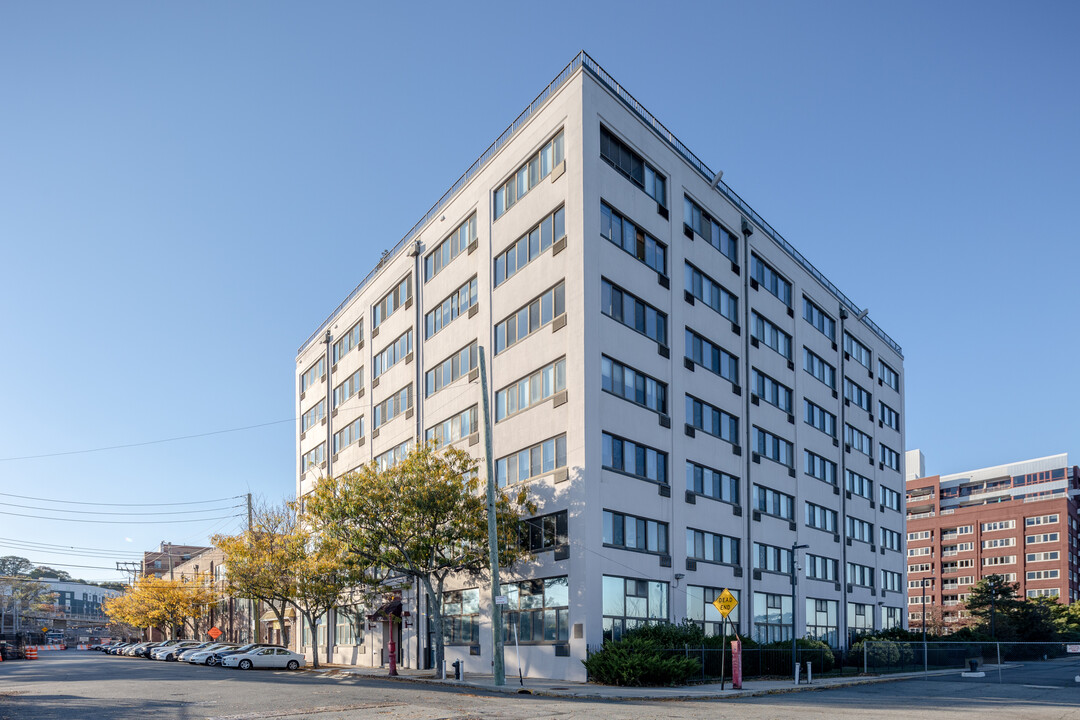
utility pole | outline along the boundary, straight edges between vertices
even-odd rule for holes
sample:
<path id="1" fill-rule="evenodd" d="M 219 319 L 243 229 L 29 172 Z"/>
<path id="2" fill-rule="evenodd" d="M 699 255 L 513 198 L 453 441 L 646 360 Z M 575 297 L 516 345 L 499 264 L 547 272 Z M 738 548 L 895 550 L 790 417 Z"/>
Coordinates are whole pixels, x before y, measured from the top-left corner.
<path id="1" fill-rule="evenodd" d="M 798 677 L 797 672 L 798 663 L 797 654 L 796 609 L 797 601 L 797 567 L 796 558 L 798 550 L 808 548 L 810 545 L 802 544 L 798 544 L 797 541 L 791 545 L 790 570 L 792 604 L 792 646 L 793 678 L 797 680 Z"/>
<path id="2" fill-rule="evenodd" d="M 485 462 L 487 477 L 487 497 L 489 558 L 491 578 L 493 644 L 494 650 L 493 670 L 495 686 L 505 686 L 502 610 L 497 601 L 500 590 L 498 544 L 495 497 L 495 479 L 492 458 L 492 429 L 489 404 L 485 352 L 482 346 L 478 348 L 479 371 L 481 384 L 485 441 Z"/>
<path id="3" fill-rule="evenodd" d="M 258 633 L 258 622 L 255 616 L 255 604 L 253 599 L 249 598 L 248 604 L 249 606 L 249 615 L 252 633 L 248 637 L 255 642 L 259 642 Z M 247 529 L 250 536 L 252 529 L 253 512 L 252 503 L 252 495 L 250 492 L 246 494 L 247 514 Z"/>

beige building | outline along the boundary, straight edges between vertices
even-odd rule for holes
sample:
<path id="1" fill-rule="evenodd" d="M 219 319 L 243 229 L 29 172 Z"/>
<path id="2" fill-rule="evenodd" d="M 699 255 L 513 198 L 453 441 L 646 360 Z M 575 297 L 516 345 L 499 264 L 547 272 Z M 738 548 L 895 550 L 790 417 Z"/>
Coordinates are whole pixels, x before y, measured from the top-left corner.
<path id="1" fill-rule="evenodd" d="M 484 447 L 478 357 L 482 349 L 488 361 L 494 461 L 499 485 L 525 485 L 541 509 L 528 525 L 532 560 L 503 577 L 508 616 L 519 632 L 507 634 L 506 664 L 534 677 L 583 679 L 585 650 L 642 623 L 691 620 L 716 633 L 720 626 L 709 601 L 724 587 L 741 600 L 734 617 L 742 633 L 770 642 L 808 633 L 841 647 L 851 634 L 904 623 L 903 359 L 900 347 L 585 53 L 578 55 L 304 342 L 296 356 L 297 495 L 305 495 L 321 475 L 343 473 L 367 462 L 393 463 L 419 440 L 455 443 L 480 457 Z M 388 635 L 395 628 L 402 665 L 426 666 L 431 645 L 424 604 L 412 584 L 401 585 L 401 624 L 368 621 L 357 627 L 341 612 L 325 620 L 329 659 L 375 665 L 385 663 Z M 490 587 L 466 582 L 448 598 L 448 661 L 462 659 L 468 672 L 491 672 Z M 789 576 L 795 562 L 800 582 L 793 606 Z M 838 236 L 836 242 L 862 243 L 862 237 Z"/>

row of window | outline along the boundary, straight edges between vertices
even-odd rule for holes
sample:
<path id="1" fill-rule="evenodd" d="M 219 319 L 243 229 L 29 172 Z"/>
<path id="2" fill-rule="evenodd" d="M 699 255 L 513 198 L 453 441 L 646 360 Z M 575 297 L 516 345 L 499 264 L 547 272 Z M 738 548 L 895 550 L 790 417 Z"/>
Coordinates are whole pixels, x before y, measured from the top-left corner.
<path id="1" fill-rule="evenodd" d="M 495 418 L 497 422 L 535 406 L 566 388 L 566 363 L 564 357 L 496 392 L 495 399 Z"/>
<path id="2" fill-rule="evenodd" d="M 565 236 L 565 207 L 559 207 L 518 239 L 505 250 L 494 258 L 494 285 L 497 287 L 512 277 L 525 266 L 537 258 L 554 243 Z"/>
<path id="3" fill-rule="evenodd" d="M 505 183 L 494 191 L 494 218 L 498 219 L 542 180 L 550 175 L 551 171 L 564 160 L 564 134 L 560 131 L 521 166 Z"/>

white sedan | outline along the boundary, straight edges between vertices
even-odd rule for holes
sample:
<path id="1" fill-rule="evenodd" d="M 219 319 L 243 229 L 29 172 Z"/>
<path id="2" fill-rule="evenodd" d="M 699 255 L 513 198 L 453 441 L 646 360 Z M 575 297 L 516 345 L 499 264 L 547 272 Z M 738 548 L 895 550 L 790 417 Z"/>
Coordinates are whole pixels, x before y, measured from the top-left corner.
<path id="1" fill-rule="evenodd" d="M 246 653 L 225 656 L 220 663 L 225 667 L 238 667 L 244 670 L 255 668 L 285 668 L 291 670 L 295 670 L 307 664 L 303 655 L 281 648 L 256 648 Z"/>
<path id="2" fill-rule="evenodd" d="M 218 643 L 196 651 L 185 654 L 182 659 L 192 664 L 199 664 L 212 665 L 216 664 L 215 653 L 227 650 L 235 649 L 240 646 L 233 643 Z"/>

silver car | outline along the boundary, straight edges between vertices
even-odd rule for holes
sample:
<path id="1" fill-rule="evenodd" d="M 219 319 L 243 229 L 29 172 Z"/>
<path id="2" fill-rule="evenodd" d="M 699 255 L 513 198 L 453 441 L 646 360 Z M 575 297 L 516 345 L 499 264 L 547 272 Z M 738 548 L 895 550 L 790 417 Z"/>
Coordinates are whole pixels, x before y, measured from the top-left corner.
<path id="1" fill-rule="evenodd" d="M 215 653 L 225 650 L 235 649 L 239 647 L 236 643 L 219 643 L 192 652 L 184 653 L 183 660 L 193 664 L 203 664 L 209 666 L 217 665 L 218 660 Z"/>

